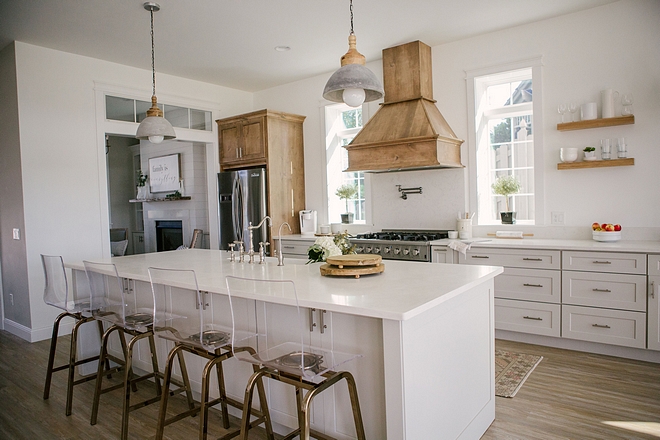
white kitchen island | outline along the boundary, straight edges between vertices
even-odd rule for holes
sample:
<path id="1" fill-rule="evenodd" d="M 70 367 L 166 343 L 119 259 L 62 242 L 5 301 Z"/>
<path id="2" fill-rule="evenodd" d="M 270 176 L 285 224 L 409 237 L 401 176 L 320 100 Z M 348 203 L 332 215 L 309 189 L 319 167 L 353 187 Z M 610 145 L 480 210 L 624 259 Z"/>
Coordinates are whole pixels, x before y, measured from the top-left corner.
<path id="1" fill-rule="evenodd" d="M 120 274 L 140 297 L 150 294 L 147 267 L 195 269 L 200 290 L 209 292 L 210 309 L 219 313 L 227 309 L 225 279 L 227 275 L 264 279 L 289 279 L 295 281 L 300 304 L 310 327 L 308 342 L 346 352 L 362 353 L 363 357 L 345 366 L 356 378 L 367 439 L 478 439 L 485 431 L 495 417 L 494 376 L 494 328 L 493 299 L 494 277 L 503 272 L 501 267 L 448 265 L 416 262 L 386 261 L 384 273 L 356 278 L 320 276 L 319 264 L 305 265 L 303 260 L 285 260 L 285 266 L 278 266 L 275 259 L 268 258 L 266 264 L 230 262 L 226 251 L 192 249 L 95 260 L 115 263 Z M 346 387 L 342 384 L 315 401 L 312 418 L 314 428 L 341 439 L 349 439 L 355 436 Z M 272 332 L 287 332 L 294 307 L 289 300 L 265 294 L 242 298 L 257 305 L 259 320 Z M 269 396 L 273 421 L 287 427 L 295 427 L 295 403 L 291 389 L 269 380 Z M 241 398 L 250 369 L 235 363 L 227 367 L 229 394 Z M 68 265 L 74 272 L 74 282 L 81 292 L 85 281 L 82 263 Z M 191 381 L 199 376 L 200 364 L 188 365 Z M 169 347 L 165 341 L 159 341 L 159 359 L 163 359 Z M 148 353 L 141 348 L 138 354 L 147 367 Z"/>

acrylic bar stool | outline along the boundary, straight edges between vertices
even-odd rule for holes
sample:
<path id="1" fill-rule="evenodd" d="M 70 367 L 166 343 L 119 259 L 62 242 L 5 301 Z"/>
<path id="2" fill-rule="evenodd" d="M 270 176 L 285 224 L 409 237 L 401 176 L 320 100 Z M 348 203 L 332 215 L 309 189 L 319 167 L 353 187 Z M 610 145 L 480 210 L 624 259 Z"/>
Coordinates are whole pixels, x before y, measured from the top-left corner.
<path id="1" fill-rule="evenodd" d="M 251 318 L 245 312 L 235 313 L 236 296 L 243 294 L 252 298 L 260 294 L 294 301 L 298 320 L 293 319 L 290 325 L 298 327 L 299 339 L 272 346 L 268 346 L 268 335 L 263 332 L 255 332 L 252 337 L 232 340 L 234 355 L 238 359 L 261 367 L 250 379 L 246 388 L 245 405 L 242 417 L 241 439 L 247 440 L 247 425 L 250 419 L 250 410 L 255 384 L 265 377 L 289 384 L 296 388 L 296 400 L 298 416 L 298 428 L 286 436 L 284 440 L 292 439 L 299 435 L 301 440 L 309 440 L 311 436 L 320 439 L 333 439 L 310 428 L 310 411 L 313 398 L 345 378 L 347 384 L 356 431 L 356 437 L 360 440 L 365 440 L 365 433 L 360 409 L 356 383 L 351 373 L 346 371 L 336 371 L 340 366 L 362 356 L 358 354 L 343 353 L 311 346 L 304 343 L 305 328 L 298 302 L 297 294 L 294 282 L 290 280 L 264 280 L 227 276 L 226 281 L 232 315 L 232 336 L 248 333 L 252 322 L 256 322 L 256 316 Z M 257 351 L 239 351 L 239 347 L 252 346 Z"/>
<path id="2" fill-rule="evenodd" d="M 100 399 L 102 394 L 118 389 L 123 388 L 124 394 L 122 417 L 121 440 L 128 439 L 129 412 L 160 401 L 161 393 L 161 375 L 158 366 L 154 336 L 152 326 L 154 308 L 151 295 L 141 297 L 125 288 L 114 264 L 83 261 L 85 269 L 89 281 L 91 293 L 91 310 L 95 319 L 109 323 L 110 327 L 103 333 L 98 371 L 96 377 L 96 386 L 90 424 L 95 425 L 97 421 Z M 151 356 L 152 372 L 138 377 L 133 373 L 132 364 L 133 351 L 137 342 L 143 339 L 148 339 Z M 136 404 L 130 405 L 131 390 L 136 391 L 136 383 L 154 377 L 156 388 L 156 396 Z M 102 364 L 108 359 L 120 365 L 109 371 L 112 372 L 124 368 L 124 383 L 102 388 L 103 376 L 109 372 L 103 370 Z M 108 341 L 112 332 L 117 332 L 125 359 L 120 359 L 108 353 Z M 131 336 L 127 344 L 126 335 Z"/>
<path id="3" fill-rule="evenodd" d="M 164 389 L 168 390 L 171 382 L 174 360 L 178 360 L 184 382 L 188 383 L 187 370 L 183 355 L 183 351 L 208 359 L 202 373 L 201 405 L 195 408 L 189 389 L 187 394 L 189 410 L 167 418 L 168 399 L 171 393 L 163 392 L 157 426 L 156 440 L 162 439 L 165 426 L 189 416 L 200 414 L 199 439 L 206 439 L 208 434 L 208 409 L 220 403 L 224 428 L 229 430 L 228 405 L 243 410 L 243 402 L 239 402 L 227 396 L 222 362 L 232 357 L 232 351 L 229 345 L 231 337 L 231 327 L 221 324 L 220 312 L 212 310 L 213 302 L 207 303 L 208 299 L 199 289 L 196 275 L 193 270 L 149 267 L 148 269 L 156 311 L 154 323 L 154 332 L 159 336 L 174 343 L 174 347 L 170 350 L 164 376 Z M 264 423 L 269 438 L 273 438 L 271 423 L 267 408 L 265 393 L 262 382 L 256 384 L 261 401 L 261 411 L 253 411 L 258 417 L 249 427 Z M 215 366 L 219 389 L 219 397 L 209 401 L 209 387 L 211 375 Z M 227 433 L 222 439 L 234 438 L 241 430 Z"/>
<path id="4" fill-rule="evenodd" d="M 84 359 L 76 360 L 77 354 L 77 340 L 80 327 L 87 322 L 95 321 L 90 311 L 90 298 L 74 298 L 69 293 L 68 282 L 62 257 L 45 255 L 41 256 L 45 277 L 44 302 L 63 311 L 54 321 L 47 371 L 43 395 L 43 399 L 48 400 L 50 393 L 50 387 L 53 373 L 62 370 L 68 370 L 66 409 L 67 417 L 72 413 L 73 391 L 74 386 L 96 378 L 96 374 L 89 375 L 75 380 L 75 368 L 80 365 L 100 359 L 98 355 Z M 60 322 L 64 317 L 72 317 L 75 321 L 70 338 L 69 363 L 54 367 Z M 98 321 L 99 335 L 103 334 L 103 324 Z"/>

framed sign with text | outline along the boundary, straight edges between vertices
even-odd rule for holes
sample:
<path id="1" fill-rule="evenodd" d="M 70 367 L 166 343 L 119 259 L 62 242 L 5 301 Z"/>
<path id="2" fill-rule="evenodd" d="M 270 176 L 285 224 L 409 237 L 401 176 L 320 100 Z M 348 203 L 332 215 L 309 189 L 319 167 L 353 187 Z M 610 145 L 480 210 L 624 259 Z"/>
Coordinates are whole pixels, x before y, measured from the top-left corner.
<path id="1" fill-rule="evenodd" d="M 180 187 L 179 181 L 180 179 L 179 173 L 180 167 L 180 157 L 178 153 L 170 155 L 152 158 L 148 159 L 149 168 L 150 193 L 178 191 Z"/>

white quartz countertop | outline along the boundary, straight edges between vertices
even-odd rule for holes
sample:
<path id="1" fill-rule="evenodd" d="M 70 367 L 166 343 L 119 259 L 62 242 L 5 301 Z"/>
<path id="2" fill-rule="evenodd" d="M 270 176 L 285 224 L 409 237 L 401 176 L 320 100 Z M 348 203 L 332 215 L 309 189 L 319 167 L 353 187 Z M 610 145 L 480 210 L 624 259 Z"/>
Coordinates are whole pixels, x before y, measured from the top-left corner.
<path id="1" fill-rule="evenodd" d="M 276 258 L 267 258 L 266 264 L 229 262 L 227 251 L 189 249 L 185 250 L 142 254 L 93 260 L 97 262 L 115 263 L 120 276 L 142 281 L 149 281 L 147 269 L 151 267 L 195 269 L 200 290 L 216 293 L 226 293 L 225 277 L 229 275 L 261 279 L 289 279 L 295 282 L 300 306 L 324 309 L 330 311 L 393 320 L 407 320 L 456 296 L 502 273 L 503 268 L 495 266 L 481 266 L 395 261 L 384 261 L 385 269 L 382 274 L 364 275 L 359 278 L 321 276 L 318 263 L 306 265 L 304 260 L 285 259 L 285 266 L 277 266 Z M 289 300 L 265 293 L 256 296 L 240 295 L 254 299 L 273 303 L 290 304 Z M 82 261 L 66 265 L 72 269 L 85 270 Z"/>
<path id="2" fill-rule="evenodd" d="M 593 240 L 538 239 L 530 238 L 526 237 L 521 239 L 509 239 L 490 237 L 476 237 L 470 240 L 458 240 L 467 243 L 472 243 L 470 247 L 478 247 L 536 249 L 565 250 L 619 252 L 660 253 L 660 241 L 641 241 L 623 240 L 615 242 L 600 242 Z M 436 245 L 447 246 L 451 240 L 449 239 L 431 241 L 431 245 Z"/>

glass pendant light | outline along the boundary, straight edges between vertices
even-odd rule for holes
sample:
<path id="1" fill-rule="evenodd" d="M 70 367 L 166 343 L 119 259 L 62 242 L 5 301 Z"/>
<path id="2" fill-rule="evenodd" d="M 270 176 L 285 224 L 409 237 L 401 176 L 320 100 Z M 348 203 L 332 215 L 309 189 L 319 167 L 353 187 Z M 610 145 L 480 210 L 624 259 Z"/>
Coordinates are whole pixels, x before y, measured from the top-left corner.
<path id="1" fill-rule="evenodd" d="M 373 72 L 365 67 L 366 62 L 364 56 L 357 51 L 356 46 L 356 39 L 353 28 L 353 5 L 352 0 L 350 0 L 351 31 L 349 37 L 349 51 L 341 57 L 341 67 L 331 76 L 326 85 L 323 93 L 323 97 L 328 100 L 335 102 L 343 102 L 352 107 L 358 107 L 364 102 L 374 101 L 383 97 L 384 93 L 383 87 Z"/>
<path id="2" fill-rule="evenodd" d="M 142 140 L 148 140 L 153 143 L 158 144 L 167 139 L 173 139 L 177 137 L 171 124 L 163 116 L 163 112 L 158 108 L 155 87 L 155 61 L 153 13 L 160 10 L 160 5 L 152 2 L 145 2 L 143 7 L 150 12 L 151 20 L 152 78 L 152 107 L 146 111 L 146 118 L 140 124 L 136 133 L 136 138 Z"/>

